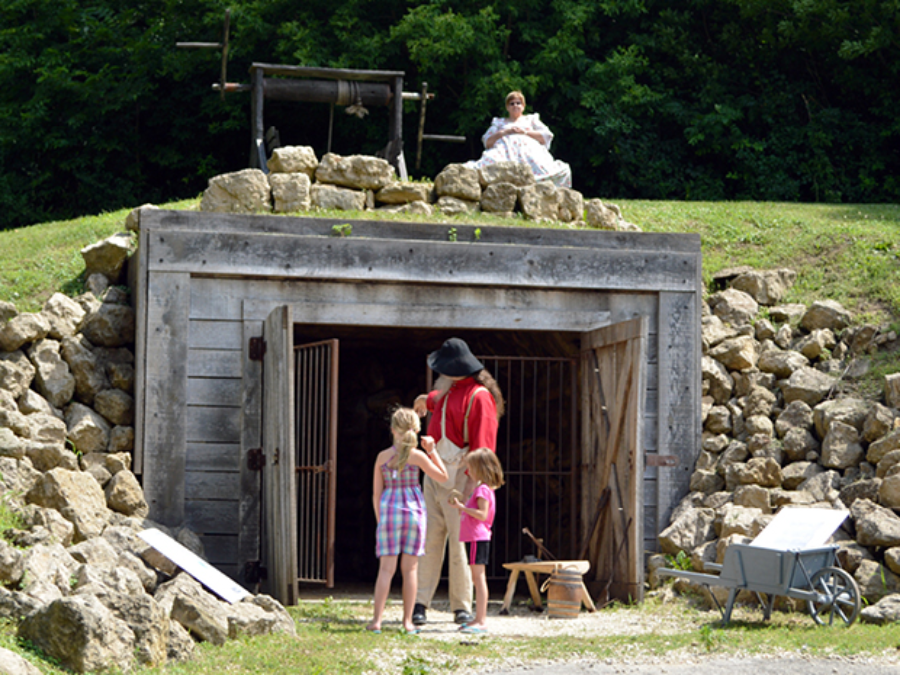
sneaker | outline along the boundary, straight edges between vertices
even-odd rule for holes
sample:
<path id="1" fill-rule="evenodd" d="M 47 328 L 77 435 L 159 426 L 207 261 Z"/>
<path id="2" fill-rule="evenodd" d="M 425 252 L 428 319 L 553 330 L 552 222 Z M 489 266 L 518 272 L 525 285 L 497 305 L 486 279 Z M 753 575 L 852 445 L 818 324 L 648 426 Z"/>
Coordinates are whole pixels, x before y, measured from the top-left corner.
<path id="1" fill-rule="evenodd" d="M 416 603 L 413 610 L 412 619 L 413 624 L 417 626 L 423 625 L 427 622 L 426 615 L 426 609 L 424 605 Z"/>
<path id="2" fill-rule="evenodd" d="M 463 609 L 454 611 L 455 618 L 454 619 L 456 624 L 464 625 L 470 623 L 474 621 L 474 616 L 470 613 Z"/>

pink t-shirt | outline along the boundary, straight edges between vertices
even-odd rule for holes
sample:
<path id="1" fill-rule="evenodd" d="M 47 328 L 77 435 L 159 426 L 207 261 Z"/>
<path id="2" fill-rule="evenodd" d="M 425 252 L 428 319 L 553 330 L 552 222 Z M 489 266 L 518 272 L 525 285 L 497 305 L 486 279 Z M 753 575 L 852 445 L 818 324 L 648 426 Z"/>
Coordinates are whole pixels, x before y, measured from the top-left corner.
<path id="1" fill-rule="evenodd" d="M 491 541 L 491 530 L 496 508 L 494 491 L 484 483 L 480 483 L 476 488 L 465 506 L 472 509 L 477 509 L 479 497 L 488 501 L 488 515 L 486 521 L 481 521 L 461 511 L 460 530 L 460 542 Z"/>

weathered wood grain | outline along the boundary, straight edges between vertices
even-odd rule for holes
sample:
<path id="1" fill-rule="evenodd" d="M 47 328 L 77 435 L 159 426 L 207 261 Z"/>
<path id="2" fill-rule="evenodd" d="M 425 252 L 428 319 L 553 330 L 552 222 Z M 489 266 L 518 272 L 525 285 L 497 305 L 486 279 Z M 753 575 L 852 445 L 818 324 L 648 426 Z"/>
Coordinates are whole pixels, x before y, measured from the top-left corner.
<path id="1" fill-rule="evenodd" d="M 165 525 L 180 525 L 184 518 L 184 486 L 186 427 L 188 316 L 190 292 L 190 279 L 188 274 L 149 272 L 148 279 L 149 295 L 146 300 L 146 332 L 145 347 L 139 358 L 143 380 L 135 385 L 143 388 L 144 409 L 140 429 L 142 435 L 143 461 L 143 477 L 145 497 L 155 520 Z"/>
<path id="2" fill-rule="evenodd" d="M 468 285 L 565 288 L 588 290 L 684 290 L 701 262 L 698 254 L 675 254 L 666 251 L 626 250 L 509 246 L 479 243 L 467 245 L 451 242 L 403 242 L 375 239 L 241 233 L 173 230 L 148 235 L 149 255 L 154 269 L 191 272 L 200 269 L 204 275 L 223 275 L 264 276 L 286 279 L 297 278 L 376 282 L 444 283 L 449 279 Z"/>
<path id="3" fill-rule="evenodd" d="M 659 327 L 660 363 L 667 363 L 668 367 L 660 369 L 658 390 L 660 415 L 658 420 L 660 453 L 675 455 L 678 459 L 678 466 L 666 469 L 660 473 L 658 502 L 665 507 L 658 517 L 660 522 L 667 522 L 677 502 L 689 489 L 690 476 L 699 450 L 701 433 L 700 420 L 701 375 L 700 370 L 701 346 L 700 333 L 700 298 L 695 293 L 660 293 L 660 316 L 667 318 Z"/>
<path id="4" fill-rule="evenodd" d="M 624 249 L 656 251 L 669 251 L 673 253 L 697 253 L 700 249 L 700 236 L 696 234 L 682 234 L 618 232 L 586 229 L 566 230 L 555 228 L 484 226 L 459 223 L 446 224 L 418 223 L 372 220 L 349 220 L 333 218 L 285 217 L 159 210 L 142 215 L 141 229 L 155 229 L 159 231 L 192 230 L 223 232 L 240 232 L 251 231 L 302 236 L 313 235 L 335 239 L 334 226 L 350 223 L 353 238 L 448 242 L 451 228 L 456 231 L 456 243 L 460 245 L 475 243 L 549 247 L 570 247 L 617 250 Z"/>
<path id="5" fill-rule="evenodd" d="M 186 440 L 190 442 L 205 442 L 231 444 L 240 444 L 240 407 L 232 407 L 188 406 L 183 427 Z"/>

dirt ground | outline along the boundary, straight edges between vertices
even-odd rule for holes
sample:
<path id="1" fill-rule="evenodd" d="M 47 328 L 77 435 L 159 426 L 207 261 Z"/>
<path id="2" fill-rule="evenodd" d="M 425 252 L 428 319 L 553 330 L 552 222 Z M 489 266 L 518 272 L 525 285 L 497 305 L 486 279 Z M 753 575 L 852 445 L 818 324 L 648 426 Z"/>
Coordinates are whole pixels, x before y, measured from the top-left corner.
<path id="1" fill-rule="evenodd" d="M 619 658 L 600 661 L 565 658 L 544 662 L 525 662 L 512 655 L 490 664 L 478 663 L 464 664 L 456 672 L 466 675 L 553 675 L 560 673 L 575 675 L 729 675 L 900 675 L 900 650 L 898 653 L 878 658 L 805 658 L 797 654 L 745 657 L 669 653 L 663 660 L 638 653 L 623 653 Z M 502 592 L 492 589 L 488 615 L 489 634 L 485 637 L 460 634 L 446 600 L 437 599 L 427 613 L 428 621 L 416 638 L 425 641 L 458 641 L 462 643 L 485 639 L 495 642 L 503 638 L 526 639 L 530 637 L 563 635 L 588 639 L 600 635 L 676 634 L 697 630 L 697 625 L 674 613 L 609 608 L 593 613 L 582 611 L 577 618 L 567 619 L 550 618 L 546 612 L 536 613 L 518 594 L 508 616 L 498 615 L 502 600 Z M 400 632 L 402 611 L 399 593 L 392 592 L 383 623 L 385 633 Z M 360 603 L 360 621 L 368 620 L 372 589 L 359 588 L 333 597 Z M 405 653 L 399 644 L 396 664 L 399 672 Z M 710 611 L 710 620 L 714 621 L 719 615 Z M 392 655 L 384 654 L 390 662 Z"/>

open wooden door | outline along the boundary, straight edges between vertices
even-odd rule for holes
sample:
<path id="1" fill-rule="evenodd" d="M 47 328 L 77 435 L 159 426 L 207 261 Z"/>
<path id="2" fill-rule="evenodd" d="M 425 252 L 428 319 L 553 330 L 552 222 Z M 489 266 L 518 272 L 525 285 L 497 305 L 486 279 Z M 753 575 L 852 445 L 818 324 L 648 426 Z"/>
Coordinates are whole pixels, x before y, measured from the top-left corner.
<path id="1" fill-rule="evenodd" d="M 262 539 L 263 557 L 262 564 L 266 571 L 266 588 L 268 593 L 285 605 L 295 605 L 298 595 L 297 572 L 297 542 L 294 395 L 294 369 L 293 324 L 291 308 L 285 305 L 274 309 L 266 319 L 264 328 L 265 350 L 263 361 L 263 530 Z"/>
<path id="2" fill-rule="evenodd" d="M 329 589 L 334 586 L 337 438 L 337 410 L 339 341 L 333 339 L 295 347 L 296 376 L 296 447 L 298 547 L 298 580 L 305 582 L 324 582 Z"/>
<path id="3" fill-rule="evenodd" d="M 583 334 L 581 365 L 582 462 L 584 481 L 582 488 L 582 512 L 585 517 L 585 538 L 580 557 L 590 559 L 591 569 L 586 580 L 593 596 L 600 605 L 612 599 L 637 603 L 643 599 L 644 564 L 643 557 L 643 473 L 642 424 L 644 407 L 647 318 L 639 317 Z"/>

